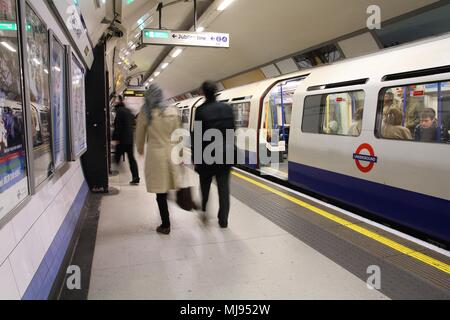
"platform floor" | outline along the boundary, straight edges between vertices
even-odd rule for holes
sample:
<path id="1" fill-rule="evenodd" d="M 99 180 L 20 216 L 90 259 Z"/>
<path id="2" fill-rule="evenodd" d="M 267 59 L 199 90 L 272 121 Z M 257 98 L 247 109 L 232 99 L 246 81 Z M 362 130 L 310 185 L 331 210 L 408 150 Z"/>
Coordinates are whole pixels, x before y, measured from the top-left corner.
<path id="1" fill-rule="evenodd" d="M 119 190 L 119 194 L 102 197 L 88 296 L 89 299 L 147 299 L 151 300 L 184 299 L 236 299 L 240 300 L 269 299 L 273 300 L 328 299 L 450 298 L 450 277 L 435 270 L 430 270 L 414 261 L 371 240 L 341 229 L 336 223 L 313 215 L 309 212 L 233 176 L 232 181 L 232 195 L 229 228 L 225 230 L 219 228 L 216 217 L 218 200 L 215 185 L 212 189 L 207 218 L 196 212 L 187 212 L 180 209 L 173 202 L 169 203 L 173 231 L 169 236 L 159 235 L 155 230 L 160 222 L 155 196 L 146 192 L 144 183 L 137 187 L 128 186 L 130 179 L 127 163 L 123 163 L 119 170 L 120 174 L 111 178 L 111 184 Z M 367 288 L 366 280 L 369 276 L 366 269 L 370 264 L 382 267 L 382 289 L 379 291 Z M 198 199 L 198 177 L 193 171 L 189 171 L 189 178 Z M 449 258 L 439 254 L 430 253 L 435 257 L 448 262 Z M 138 160 L 143 177 L 142 159 Z M 409 243 L 415 249 L 430 252 Z"/>

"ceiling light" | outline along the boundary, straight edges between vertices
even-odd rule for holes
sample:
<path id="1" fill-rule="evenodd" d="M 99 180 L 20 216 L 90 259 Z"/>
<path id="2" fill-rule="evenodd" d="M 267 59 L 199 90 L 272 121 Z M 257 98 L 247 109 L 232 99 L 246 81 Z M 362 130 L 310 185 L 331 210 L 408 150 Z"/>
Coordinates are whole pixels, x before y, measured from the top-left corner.
<path id="1" fill-rule="evenodd" d="M 165 62 L 167 63 L 164 63 L 161 67 L 162 69 L 166 69 L 168 67 L 169 63 Z"/>
<path id="2" fill-rule="evenodd" d="M 55 70 L 58 72 L 62 71 L 61 70 L 59 67 L 55 66 L 54 69 Z"/>
<path id="3" fill-rule="evenodd" d="M 183 49 L 179 48 L 172 54 L 172 58 L 176 58 L 177 57 L 182 53 Z"/>
<path id="4" fill-rule="evenodd" d="M 198 27 L 196 31 L 198 32 L 202 32 L 206 29 L 203 27 L 199 27 L 199 29 Z"/>
<path id="5" fill-rule="evenodd" d="M 35 64 L 39 65 L 42 63 L 36 58 L 31 59 L 35 62 Z"/>
<path id="6" fill-rule="evenodd" d="M 50 74 L 49 73 L 47 69 L 44 69 L 44 71 L 46 74 Z"/>
<path id="7" fill-rule="evenodd" d="M 156 71 L 154 74 L 155 77 L 158 77 L 161 73 L 162 72 Z"/>
<path id="8" fill-rule="evenodd" d="M 153 82 L 154 80 L 154 78 L 151 78 L 149 81 L 149 82 Z"/>
<path id="9" fill-rule="evenodd" d="M 219 7 L 216 9 L 219 11 L 223 11 L 235 0 L 223 0 L 223 1 Z"/>
<path id="10" fill-rule="evenodd" d="M 3 41 L 1 43 L 4 47 L 13 52 L 17 52 L 18 51 L 7 42 Z"/>

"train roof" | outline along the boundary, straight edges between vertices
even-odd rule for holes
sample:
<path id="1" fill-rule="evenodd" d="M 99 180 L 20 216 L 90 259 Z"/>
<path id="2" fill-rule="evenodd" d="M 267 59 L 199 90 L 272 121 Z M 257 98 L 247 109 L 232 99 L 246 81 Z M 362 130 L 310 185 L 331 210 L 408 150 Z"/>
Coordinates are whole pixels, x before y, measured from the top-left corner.
<path id="1" fill-rule="evenodd" d="M 384 49 L 378 52 L 364 56 L 344 60 L 337 62 L 292 73 L 221 91 L 218 100 L 231 99 L 239 97 L 262 96 L 266 90 L 275 83 L 291 78 L 304 76 L 305 78 L 300 85 L 306 88 L 333 83 L 338 83 L 360 79 L 368 79 L 372 82 L 381 82 L 386 75 L 395 74 L 450 65 L 450 33 L 441 36 L 427 39 L 400 46 Z M 179 102 L 184 105 L 192 99 Z"/>

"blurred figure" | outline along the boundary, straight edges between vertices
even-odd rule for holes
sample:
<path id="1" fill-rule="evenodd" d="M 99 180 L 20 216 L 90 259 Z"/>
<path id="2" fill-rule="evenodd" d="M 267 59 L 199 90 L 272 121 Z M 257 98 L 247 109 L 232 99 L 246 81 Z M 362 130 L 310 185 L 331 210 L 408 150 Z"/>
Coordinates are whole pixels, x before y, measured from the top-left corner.
<path id="1" fill-rule="evenodd" d="M 399 109 L 393 108 L 388 111 L 386 118 L 386 122 L 382 128 L 381 133 L 383 138 L 391 139 L 408 140 L 412 140 L 412 136 L 409 130 L 401 125 L 402 123 L 402 113 Z"/>
<path id="2" fill-rule="evenodd" d="M 132 178 L 131 185 L 138 185 L 140 181 L 138 166 L 134 156 L 134 117 L 131 111 L 125 106 L 123 97 L 119 95 L 116 101 L 116 116 L 114 122 L 113 140 L 117 142 L 115 157 L 115 161 L 118 165 L 122 156 L 127 152 Z"/>
<path id="3" fill-rule="evenodd" d="M 136 135 L 138 153 L 143 156 L 146 143 L 147 145 L 147 150 L 145 162 L 145 168 L 146 186 L 148 192 L 157 194 L 157 201 L 160 213 L 162 224 L 157 229 L 157 233 L 169 234 L 171 225 L 170 220 L 167 201 L 167 195 L 168 191 L 177 189 L 179 182 L 178 166 L 173 163 L 171 157 L 172 149 L 175 145 L 171 140 L 171 134 L 181 126 L 178 110 L 174 107 L 168 106 L 163 102 L 163 95 L 162 90 L 155 84 L 151 84 L 145 94 L 145 103 L 138 117 Z"/>
<path id="4" fill-rule="evenodd" d="M 425 107 L 424 105 L 423 98 L 421 97 L 409 97 L 408 100 L 408 104 L 406 114 L 406 126 L 410 131 L 412 136 L 413 134 L 414 136 L 414 131 L 416 127 L 420 124 L 420 115 L 423 111 Z"/>
<path id="5" fill-rule="evenodd" d="M 230 170 L 233 163 L 227 163 L 227 158 L 231 158 L 234 163 L 234 134 L 235 126 L 233 109 L 230 105 L 216 101 L 217 86 L 212 81 L 206 81 L 202 86 L 202 91 L 206 99 L 205 103 L 197 108 L 195 115 L 195 121 L 192 145 L 192 153 L 195 165 L 195 170 L 199 173 L 200 179 L 202 198 L 202 209 L 205 213 L 209 197 L 210 189 L 213 177 L 216 178 L 219 196 L 219 211 L 218 215 L 219 225 L 223 228 L 227 228 L 230 206 L 230 193 L 229 182 Z M 222 137 L 222 141 L 204 141 L 205 132 L 211 129 L 220 131 Z M 214 159 L 220 159 L 220 161 L 206 161 L 204 152 L 213 142 L 217 153 L 213 154 Z M 232 141 L 227 141 L 226 130 L 233 130 L 233 137 Z M 196 159 L 195 154 L 201 152 L 201 163 L 195 163 Z M 202 138 L 201 145 L 199 141 L 194 141 L 196 136 L 200 136 L 200 133 Z M 199 126 L 201 122 L 201 133 Z M 201 146 L 201 150 L 197 149 Z"/>
<path id="6" fill-rule="evenodd" d="M 401 108 L 401 107 L 398 102 L 395 98 L 395 96 L 392 92 L 388 91 L 387 91 L 384 96 L 383 111 L 383 119 L 384 123 L 386 121 L 386 117 L 389 111 L 390 110 L 394 108 L 400 110 L 398 111 L 402 111 Z"/>
<path id="7" fill-rule="evenodd" d="M 358 136 L 361 134 L 362 128 L 362 123 L 363 113 L 364 109 L 360 107 L 360 108 L 357 109 L 355 113 L 355 121 L 349 129 L 348 134 L 349 135 L 354 136 Z"/>
<path id="8" fill-rule="evenodd" d="M 416 141 L 427 142 L 442 142 L 440 141 L 446 142 L 448 138 L 448 132 L 438 125 L 436 117 L 436 113 L 434 109 L 430 108 L 425 108 L 422 112 L 420 116 L 420 124 L 416 126 L 414 133 L 415 139 Z"/>

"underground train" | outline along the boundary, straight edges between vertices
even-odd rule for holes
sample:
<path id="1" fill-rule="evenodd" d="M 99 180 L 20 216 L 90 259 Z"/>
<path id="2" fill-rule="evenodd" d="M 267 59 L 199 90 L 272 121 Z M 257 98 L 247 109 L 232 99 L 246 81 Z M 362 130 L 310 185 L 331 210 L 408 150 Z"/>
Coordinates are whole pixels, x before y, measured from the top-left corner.
<path id="1" fill-rule="evenodd" d="M 223 91 L 218 94 L 218 99 L 233 106 L 236 120 L 236 148 L 245 152 L 245 166 L 287 181 L 289 184 L 365 213 L 448 247 L 450 238 L 450 34 L 440 37 L 381 51 L 377 53 L 287 75 Z M 192 130 L 195 117 L 195 111 L 205 100 L 201 97 L 175 103 L 183 117 L 183 126 Z M 277 154 L 277 163 L 267 163 L 261 160 L 261 154 Z M 429 128 L 423 119 L 427 114 L 432 124 Z M 244 135 L 249 139 L 238 139 Z"/>

